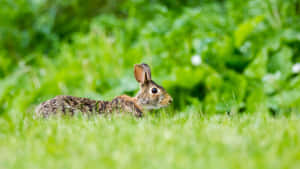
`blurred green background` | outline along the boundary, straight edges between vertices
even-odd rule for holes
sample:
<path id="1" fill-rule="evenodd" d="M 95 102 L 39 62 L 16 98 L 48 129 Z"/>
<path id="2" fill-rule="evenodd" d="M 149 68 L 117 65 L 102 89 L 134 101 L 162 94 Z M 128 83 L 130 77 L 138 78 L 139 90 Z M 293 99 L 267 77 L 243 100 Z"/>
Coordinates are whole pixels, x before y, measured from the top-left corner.
<path id="1" fill-rule="evenodd" d="M 154 80 L 165 87 L 168 92 L 174 97 L 173 112 L 191 110 L 206 114 L 223 113 L 256 113 L 287 114 L 300 112 L 300 78 L 299 74 L 300 52 L 300 2 L 296 0 L 170 0 L 163 1 L 153 0 L 70 0 L 66 1 L 54 0 L 0 0 L 0 115 L 32 112 L 35 105 L 56 95 L 63 94 L 107 100 L 123 93 L 133 95 L 139 89 L 133 75 L 133 64 L 147 62 L 152 68 Z"/>

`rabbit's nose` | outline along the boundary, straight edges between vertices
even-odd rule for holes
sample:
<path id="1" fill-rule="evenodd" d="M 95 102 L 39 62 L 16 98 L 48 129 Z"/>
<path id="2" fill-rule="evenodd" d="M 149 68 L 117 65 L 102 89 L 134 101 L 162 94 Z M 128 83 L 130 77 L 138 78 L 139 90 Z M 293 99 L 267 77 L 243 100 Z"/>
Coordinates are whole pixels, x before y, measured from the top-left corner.
<path id="1" fill-rule="evenodd" d="M 173 101 L 172 97 L 170 100 L 169 98 L 168 104 L 171 104 Z"/>

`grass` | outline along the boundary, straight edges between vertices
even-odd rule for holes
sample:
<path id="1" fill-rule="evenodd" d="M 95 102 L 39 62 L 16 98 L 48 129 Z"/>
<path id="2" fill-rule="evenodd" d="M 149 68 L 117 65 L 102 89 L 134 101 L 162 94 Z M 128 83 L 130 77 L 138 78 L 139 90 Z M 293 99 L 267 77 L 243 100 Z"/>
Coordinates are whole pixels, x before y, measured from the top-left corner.
<path id="1" fill-rule="evenodd" d="M 115 168 L 119 169 L 124 168 L 132 169 L 145 168 L 161 168 L 165 169 L 188 168 L 230 168 L 234 169 L 241 168 L 256 168 L 271 169 L 282 168 L 295 169 L 300 167 L 300 116 L 280 117 L 274 117 L 266 115 L 238 115 L 230 116 L 222 115 L 200 116 L 196 113 L 180 113 L 173 115 L 164 114 L 158 115 L 149 115 L 142 119 L 124 116 L 118 117 L 95 117 L 88 119 L 81 117 L 69 118 L 35 119 L 28 115 L 21 117 L 0 117 L 0 168 L 4 169 L 39 168 L 47 169 L 60 168 L 90 168 Z"/>

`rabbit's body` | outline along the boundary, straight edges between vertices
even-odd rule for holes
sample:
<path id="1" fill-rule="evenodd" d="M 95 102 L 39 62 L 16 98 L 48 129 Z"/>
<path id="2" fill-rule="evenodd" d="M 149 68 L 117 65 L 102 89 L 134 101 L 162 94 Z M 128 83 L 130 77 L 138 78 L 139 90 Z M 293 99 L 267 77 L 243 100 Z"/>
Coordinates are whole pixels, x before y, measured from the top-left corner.
<path id="1" fill-rule="evenodd" d="M 82 113 L 86 115 L 99 114 L 109 114 L 115 112 L 132 112 L 135 116 L 140 117 L 142 116 L 142 111 L 140 107 L 133 101 L 131 97 L 127 96 L 119 96 L 111 101 L 98 101 L 87 98 L 77 97 L 71 96 L 67 96 L 61 95 L 63 96 L 57 96 L 54 98 L 46 101 L 42 103 L 37 107 L 36 112 L 38 116 L 43 117 L 47 117 L 52 114 L 61 115 L 73 115 L 77 113 Z"/>
<path id="2" fill-rule="evenodd" d="M 42 117 L 47 117 L 51 115 L 73 115 L 77 113 L 82 113 L 87 115 L 96 114 L 108 114 L 113 113 L 128 112 L 140 118 L 143 114 L 142 109 L 157 109 L 169 105 L 172 101 L 171 96 L 160 86 L 151 80 L 151 74 L 149 66 L 145 64 L 141 64 L 139 65 L 135 65 L 135 69 L 134 71 L 136 80 L 140 83 L 140 90 L 136 97 L 132 97 L 124 95 L 116 97 L 111 101 L 101 101 L 93 100 L 88 98 L 84 98 L 71 96 L 57 96 L 40 104 L 36 109 L 37 116 Z"/>

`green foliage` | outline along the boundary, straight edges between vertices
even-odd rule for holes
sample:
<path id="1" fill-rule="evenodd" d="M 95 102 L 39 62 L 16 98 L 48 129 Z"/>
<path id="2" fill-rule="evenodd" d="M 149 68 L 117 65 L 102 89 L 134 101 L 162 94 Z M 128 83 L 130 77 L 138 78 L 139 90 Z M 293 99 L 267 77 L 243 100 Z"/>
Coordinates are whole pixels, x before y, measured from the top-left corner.
<path id="1" fill-rule="evenodd" d="M 10 57 L 10 59 L 14 61 L 27 60 L 35 60 L 29 54 L 33 52 L 41 52 L 55 55 L 58 50 L 60 41 L 67 39 L 73 32 L 81 31 L 85 32 L 88 30 L 90 19 L 95 16 L 106 11 L 119 11 L 115 4 L 123 1 L 119 0 L 96 0 L 92 1 L 74 0 L 67 1 L 53 0 L 0 0 L 0 38 L 1 36 L 0 45 L 0 52 L 4 51 L 6 55 Z M 12 68 L 7 68 L 0 71 L 0 77 L 9 72 Z"/>
<path id="2" fill-rule="evenodd" d="M 154 1 L 150 2 L 141 0 L 114 1 L 119 5 L 110 1 L 91 1 L 87 2 L 79 0 L 67 1 L 31 1 L 19 0 L 15 1 L 3 0 L 0 5 L 0 104 L 1 114 L 8 114 L 22 112 L 31 112 L 36 104 L 44 100 L 59 94 L 64 94 L 89 97 L 96 99 L 110 99 L 116 95 L 125 94 L 133 95 L 136 91 L 138 86 L 133 77 L 133 67 L 135 63 L 146 62 L 152 66 L 154 80 L 163 85 L 174 98 L 173 109 L 178 110 L 188 110 L 192 108 L 197 111 L 209 114 L 229 112 L 236 113 L 299 113 L 299 73 L 292 72 L 292 66 L 300 61 L 300 21 L 299 2 L 295 0 L 252 0 L 240 2 L 239 0 L 213 1 Z M 193 63 L 193 56 L 200 58 L 200 64 Z"/>

